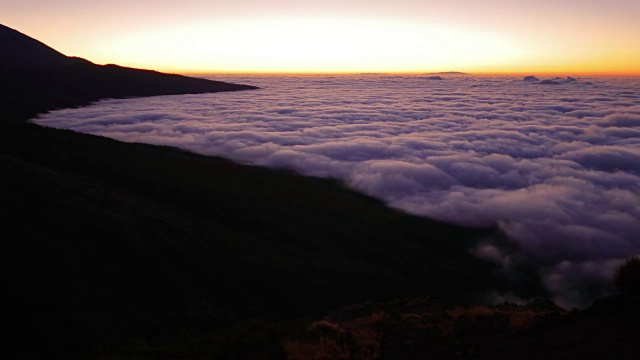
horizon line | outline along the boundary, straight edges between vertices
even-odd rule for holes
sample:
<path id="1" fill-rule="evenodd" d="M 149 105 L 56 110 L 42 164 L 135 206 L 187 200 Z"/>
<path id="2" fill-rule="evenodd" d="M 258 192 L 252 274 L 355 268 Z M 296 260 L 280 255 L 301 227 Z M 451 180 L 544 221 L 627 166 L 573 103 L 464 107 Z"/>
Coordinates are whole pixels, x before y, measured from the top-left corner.
<path id="1" fill-rule="evenodd" d="M 562 77 L 573 76 L 606 77 L 640 77 L 640 72 L 572 72 L 552 71 L 504 72 L 478 72 L 456 71 L 438 71 L 406 72 L 392 71 L 388 72 L 384 71 L 362 71 L 364 72 L 352 71 L 339 72 L 323 71 L 306 72 L 300 71 L 239 71 L 235 72 L 229 71 L 209 71 L 169 70 L 157 70 L 159 71 L 187 75 L 241 75 L 284 76 L 288 75 L 293 76 L 343 76 L 366 75 L 402 75 L 406 76 L 419 75 L 444 75 L 463 76 L 467 75 L 472 76 L 558 76 Z"/>

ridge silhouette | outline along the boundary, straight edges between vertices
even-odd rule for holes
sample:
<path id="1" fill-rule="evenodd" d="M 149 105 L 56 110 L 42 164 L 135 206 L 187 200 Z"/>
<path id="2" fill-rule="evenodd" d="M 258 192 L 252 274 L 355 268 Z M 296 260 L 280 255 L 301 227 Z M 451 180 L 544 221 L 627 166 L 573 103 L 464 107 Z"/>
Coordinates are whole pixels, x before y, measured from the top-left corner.
<path id="1" fill-rule="evenodd" d="M 59 108 L 82 106 L 104 98 L 124 98 L 144 96 L 208 93 L 224 91 L 253 90 L 257 87 L 162 73 L 155 71 L 130 68 L 111 64 L 105 65 L 98 65 L 81 58 L 66 56 L 41 42 L 6 26 L 0 24 L 0 48 L 2 52 L 0 59 L 0 105 L 8 110 L 7 118 L 31 118 L 40 113 Z"/>
<path id="2" fill-rule="evenodd" d="M 87 60 L 78 58 L 68 57 L 43 43 L 7 26 L 0 24 L 0 49 L 2 49 L 2 56 L 0 56 L 0 68 L 24 70 L 31 70 L 54 69 L 77 64 Z"/>

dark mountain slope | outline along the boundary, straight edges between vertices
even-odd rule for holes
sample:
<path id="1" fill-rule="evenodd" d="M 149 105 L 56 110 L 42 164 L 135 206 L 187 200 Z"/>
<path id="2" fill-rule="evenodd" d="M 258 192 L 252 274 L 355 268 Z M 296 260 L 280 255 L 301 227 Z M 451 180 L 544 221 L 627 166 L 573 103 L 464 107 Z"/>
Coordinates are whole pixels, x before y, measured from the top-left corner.
<path id="1" fill-rule="evenodd" d="M 29 37 L 15 30 L 0 24 L 0 47 L 2 55 L 0 58 L 0 69 L 9 69 L 34 70 L 53 69 L 73 65 L 83 61 L 79 59 L 68 57 L 37 40 Z"/>
<path id="2" fill-rule="evenodd" d="M 467 302 L 488 289 L 506 289 L 511 285 L 493 274 L 493 268 L 470 255 L 467 249 L 485 236 L 496 236 L 490 231 L 466 229 L 406 215 L 385 207 L 381 202 L 343 188 L 333 181 L 302 177 L 290 173 L 239 165 L 220 159 L 204 157 L 172 149 L 138 144 L 126 144 L 108 139 L 30 125 L 5 126 L 0 136 L 1 200 L 4 212 L 0 226 L 9 236 L 3 237 L 3 267 L 14 302 L 11 313 L 17 316 L 14 326 L 27 325 L 26 333 L 41 329 L 38 341 L 49 342 L 65 349 L 145 335 L 152 337 L 182 328 L 208 327 L 252 316 L 302 316 L 322 313 L 332 307 L 355 302 L 429 293 L 443 302 Z M 541 291 L 534 281 L 520 284 L 535 293 Z"/>
<path id="3" fill-rule="evenodd" d="M 0 48 L 2 52 L 0 59 L 0 107 L 7 109 L 3 112 L 7 118 L 29 118 L 52 109 L 80 106 L 105 98 L 123 98 L 141 96 L 168 95 L 192 93 L 203 93 L 257 89 L 253 86 L 232 84 L 157 72 L 110 65 L 97 65 L 83 59 L 68 57 L 33 39 L 12 29 L 0 25 Z"/>

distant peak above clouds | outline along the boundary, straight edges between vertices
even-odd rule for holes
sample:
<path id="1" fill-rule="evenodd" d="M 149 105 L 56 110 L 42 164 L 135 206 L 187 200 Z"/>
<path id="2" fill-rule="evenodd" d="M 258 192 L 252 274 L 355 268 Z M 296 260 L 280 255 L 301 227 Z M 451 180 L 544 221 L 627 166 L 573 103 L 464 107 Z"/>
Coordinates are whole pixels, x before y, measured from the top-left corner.
<path id="1" fill-rule="evenodd" d="M 456 75 L 469 76 L 472 74 L 456 71 L 446 71 L 442 72 L 433 72 L 427 73 L 424 75 Z"/>
<path id="2" fill-rule="evenodd" d="M 541 80 L 534 76 L 530 75 L 523 77 L 522 81 L 530 83 L 533 83 L 545 85 L 554 85 L 567 84 L 578 83 L 578 81 L 575 77 L 568 76 L 564 78 L 560 77 L 553 77 L 555 78 Z M 593 84 L 590 82 L 581 82 L 588 85 Z"/>

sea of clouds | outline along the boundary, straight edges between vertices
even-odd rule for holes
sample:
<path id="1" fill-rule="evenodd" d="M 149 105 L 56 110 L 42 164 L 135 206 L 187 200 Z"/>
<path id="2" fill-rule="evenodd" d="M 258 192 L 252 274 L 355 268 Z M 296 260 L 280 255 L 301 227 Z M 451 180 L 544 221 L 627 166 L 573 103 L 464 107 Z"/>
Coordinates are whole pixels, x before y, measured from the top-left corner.
<path id="1" fill-rule="evenodd" d="M 443 80 L 428 76 L 363 75 L 359 76 L 285 76 L 219 77 L 215 79 L 261 86 L 260 90 L 240 92 L 103 101 L 87 108 L 60 110 L 41 116 L 36 123 L 106 136 L 125 141 L 172 145 L 204 154 L 224 156 L 241 162 L 295 170 L 303 174 L 336 178 L 361 191 L 387 201 L 389 205 L 416 214 L 471 226 L 499 226 L 517 246 L 517 255 L 488 242 L 472 252 L 508 267 L 519 257 L 537 263 L 549 290 L 558 295 L 556 300 L 565 305 L 579 304 L 586 298 L 608 291 L 606 286 L 621 259 L 640 253 L 640 78 L 541 79 L 505 77 L 445 76 Z"/>

